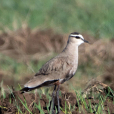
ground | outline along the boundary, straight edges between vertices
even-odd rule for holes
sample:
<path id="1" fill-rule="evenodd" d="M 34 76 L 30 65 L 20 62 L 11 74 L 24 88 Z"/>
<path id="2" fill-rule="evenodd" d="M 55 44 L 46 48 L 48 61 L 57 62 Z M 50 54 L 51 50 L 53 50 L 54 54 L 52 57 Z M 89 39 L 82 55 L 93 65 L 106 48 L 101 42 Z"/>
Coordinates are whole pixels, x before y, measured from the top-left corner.
<path id="1" fill-rule="evenodd" d="M 27 27 L 16 31 L 8 31 L 10 32 L 0 34 L 0 51 L 3 55 L 0 55 L 0 87 L 1 91 L 0 94 L 1 98 L 0 103 L 0 112 L 4 114 L 5 113 L 37 113 L 35 114 L 46 112 L 44 113 L 49 113 L 49 109 L 50 105 L 52 88 L 44 89 L 42 88 L 36 92 L 36 100 L 34 92 L 21 94 L 19 91 L 23 86 L 38 70 L 47 60 L 54 56 L 58 53 L 62 51 L 66 44 L 69 34 L 63 34 L 65 35 L 55 33 L 52 29 L 46 30 L 32 30 Z M 86 44 L 79 47 L 79 66 L 76 75 L 72 79 L 61 86 L 60 99 L 61 113 L 71 113 L 73 114 L 84 113 L 86 114 L 99 112 L 100 113 L 113 114 L 114 112 L 114 92 L 113 94 L 114 88 L 114 69 L 113 71 L 114 65 L 114 40 L 96 39 L 90 35 L 83 33 L 84 38 L 90 42 L 90 45 Z M 94 84 L 93 81 L 94 79 L 108 86 L 102 86 L 97 83 Z M 91 90 L 95 97 L 91 96 Z M 49 93 L 47 96 L 47 92 Z"/>

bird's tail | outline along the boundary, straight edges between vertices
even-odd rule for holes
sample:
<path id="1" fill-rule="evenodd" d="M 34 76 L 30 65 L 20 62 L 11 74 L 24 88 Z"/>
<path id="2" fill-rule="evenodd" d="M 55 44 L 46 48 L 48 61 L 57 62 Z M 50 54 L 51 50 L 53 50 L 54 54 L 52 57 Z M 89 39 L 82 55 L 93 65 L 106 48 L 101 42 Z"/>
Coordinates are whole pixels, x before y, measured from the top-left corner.
<path id="1" fill-rule="evenodd" d="M 22 94 L 23 93 L 28 92 L 33 90 L 37 88 L 37 89 L 44 86 L 51 86 L 57 81 L 59 80 L 50 80 L 52 81 L 47 81 L 37 86 L 33 87 L 29 88 L 31 87 L 25 87 L 20 90 Z"/>
<path id="2" fill-rule="evenodd" d="M 21 92 L 21 94 L 26 92 L 31 91 L 31 89 L 27 87 L 25 87 L 20 90 Z"/>
<path id="3" fill-rule="evenodd" d="M 26 87 L 25 87 L 20 90 L 21 92 L 21 94 L 27 92 L 31 91 L 37 88 L 37 89 L 45 85 L 42 84 L 40 85 L 32 88 Z"/>

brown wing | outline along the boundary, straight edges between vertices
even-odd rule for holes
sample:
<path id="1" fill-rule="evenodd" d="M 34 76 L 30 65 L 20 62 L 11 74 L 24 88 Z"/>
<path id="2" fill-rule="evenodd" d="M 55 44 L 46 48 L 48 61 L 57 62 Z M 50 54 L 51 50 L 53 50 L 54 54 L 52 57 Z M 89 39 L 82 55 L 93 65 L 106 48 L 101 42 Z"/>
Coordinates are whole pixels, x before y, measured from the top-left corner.
<path id="1" fill-rule="evenodd" d="M 44 86 L 50 85 L 54 85 L 52 84 L 60 79 L 62 82 L 60 83 L 62 83 L 67 80 L 71 78 L 73 75 L 71 74 L 71 70 L 73 67 L 71 60 L 67 57 L 57 57 L 52 59 L 42 66 L 42 67 L 39 71 L 30 81 L 25 84 L 25 88 L 23 88 L 28 90 L 29 87 L 29 90 Z"/>
<path id="2" fill-rule="evenodd" d="M 35 76 L 42 75 L 47 75 L 57 73 L 59 76 L 59 73 L 66 72 L 67 72 L 68 66 L 69 68 L 70 62 L 67 60 L 69 60 L 68 57 L 57 57 L 52 59 L 42 66 L 42 67 L 35 75 Z"/>

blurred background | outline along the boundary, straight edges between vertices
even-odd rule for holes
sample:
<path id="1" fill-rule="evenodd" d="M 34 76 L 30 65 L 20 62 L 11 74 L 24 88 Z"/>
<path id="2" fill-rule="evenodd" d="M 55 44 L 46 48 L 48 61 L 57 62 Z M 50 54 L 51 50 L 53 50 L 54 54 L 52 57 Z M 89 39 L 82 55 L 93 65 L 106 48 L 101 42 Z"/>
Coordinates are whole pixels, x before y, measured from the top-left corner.
<path id="1" fill-rule="evenodd" d="M 12 86 L 18 90 L 20 84 L 21 88 L 41 67 L 46 61 L 60 53 L 65 46 L 68 38 L 68 35 L 72 32 L 76 31 L 83 34 L 84 38 L 92 44 L 84 44 L 79 47 L 79 66 L 76 75 L 70 81 L 65 83 L 66 87 L 78 89 L 84 89 L 85 85 L 93 79 L 96 79 L 113 87 L 114 83 L 114 24 L 114 0 L 55 0 L 57 1 L 51 0 L 0 0 L 0 87 L 4 87 L 7 91 L 7 86 L 11 87 Z"/>

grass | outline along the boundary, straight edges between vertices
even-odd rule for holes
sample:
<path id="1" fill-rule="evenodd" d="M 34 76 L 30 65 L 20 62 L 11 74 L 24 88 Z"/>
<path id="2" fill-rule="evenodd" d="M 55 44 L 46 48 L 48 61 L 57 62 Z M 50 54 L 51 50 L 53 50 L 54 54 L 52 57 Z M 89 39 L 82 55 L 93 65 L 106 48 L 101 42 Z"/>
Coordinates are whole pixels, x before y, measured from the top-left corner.
<path id="1" fill-rule="evenodd" d="M 90 100 L 88 99 L 85 100 L 85 98 L 83 98 L 81 94 L 76 92 L 78 105 L 79 107 L 79 112 L 80 110 L 84 111 L 83 112 L 83 114 L 85 110 L 86 108 L 87 112 L 91 113 L 100 114 L 104 114 L 104 112 L 103 111 L 105 106 L 104 106 L 106 99 L 110 96 L 108 92 L 105 97 L 101 94 L 99 92 L 98 97 L 94 98 L 94 101 L 98 100 L 99 101 L 98 104 L 96 102 L 95 106 L 92 102 L 91 104 L 91 98 Z M 95 95 L 93 94 L 93 96 L 97 96 Z M 114 96 L 112 96 L 110 97 L 114 97 Z M 87 103 L 88 100 L 89 103 Z M 81 106 L 80 104 L 81 101 Z M 114 91 L 113 92 L 114 94 Z M 85 109 L 83 110 L 82 109 L 83 109 Z"/>
<path id="2" fill-rule="evenodd" d="M 107 38 L 112 39 L 114 35 L 114 15 L 113 10 L 114 12 L 114 6 L 113 8 L 114 1 L 112 0 L 87 0 L 89 1 L 81 0 L 70 0 L 72 1 L 66 0 L 61 0 L 56 1 L 50 0 L 31 0 L 0 0 L 0 33 L 5 31 L 6 32 L 9 30 L 16 30 L 27 25 L 31 28 L 33 29 L 39 27 L 40 29 L 44 29 L 51 28 L 60 33 L 66 33 L 74 31 L 79 31 L 84 33 L 88 33 L 95 37 L 96 38 Z M 88 105 L 86 101 L 83 97 L 82 97 L 80 88 L 83 88 L 81 82 L 83 78 L 85 81 L 91 77 L 95 77 L 100 75 L 104 73 L 104 69 L 103 65 L 99 66 L 96 66 L 90 62 L 87 62 L 87 63 L 79 65 L 76 75 L 76 76 L 72 79 L 76 81 L 71 81 L 71 83 L 74 87 L 74 91 L 76 91 L 78 102 L 78 111 L 84 113 L 85 109 L 86 111 L 91 113 L 96 112 L 96 114 L 101 114 L 103 113 L 104 103 L 109 95 L 109 93 L 104 97 L 100 95 L 96 96 L 99 101 L 99 103 L 94 106 L 92 104 L 90 100 L 88 98 Z M 33 76 L 41 67 L 48 59 L 44 61 L 38 61 L 38 64 L 35 64 L 34 60 L 30 60 L 28 64 L 21 62 L 19 62 L 11 58 L 4 55 L 0 54 L 0 76 L 2 76 L 2 78 L 8 79 L 10 84 L 14 85 L 16 90 L 19 90 L 18 83 L 23 85 L 23 77 L 27 78 L 31 78 L 30 75 Z M 61 108 L 62 111 L 66 114 L 70 114 L 74 109 L 74 107 L 69 104 L 68 105 L 65 101 L 65 108 Z M 6 90 L 4 89 L 4 85 L 8 84 L 4 82 L 7 80 L 2 79 L 0 83 L 1 88 L 0 89 L 0 93 L 3 97 L 4 100 L 6 97 Z M 18 99 L 25 108 L 27 112 L 32 113 L 28 106 L 26 102 L 26 98 L 23 102 L 19 97 Z M 44 113 L 44 112 L 41 106 L 40 101 L 39 103 L 34 105 L 34 109 L 39 109 L 42 114 Z M 17 108 L 17 113 L 23 113 L 16 99 L 14 103 Z M 40 94 L 40 98 L 42 93 L 45 94 L 49 92 L 49 90 L 47 89 L 39 89 L 38 91 Z M 7 109 L 7 107 L 1 106 L 0 107 L 0 108 L 5 109 Z M 49 95 L 48 94 L 46 98 L 51 99 Z M 111 113 L 109 109 L 108 110 L 108 114 L 110 114 Z M 9 101 L 11 104 L 11 98 L 10 96 Z M 10 82 L 9 78 L 10 79 L 15 83 Z M 47 108 L 49 105 L 48 103 Z M 78 84 L 80 85 L 75 85 Z M 114 100 L 113 103 L 114 105 Z"/>
<path id="3" fill-rule="evenodd" d="M 106 99 L 108 99 L 110 97 L 114 97 L 114 96 L 110 96 L 110 92 L 112 92 L 114 95 L 114 91 L 113 91 L 109 88 L 108 94 L 107 92 L 105 95 L 105 96 L 100 93 L 96 93 L 99 95 L 95 98 L 95 96 L 93 99 L 93 101 L 90 99 L 86 98 L 83 97 L 81 93 L 81 91 L 73 90 L 76 92 L 77 106 L 78 108 L 76 109 L 72 106 L 66 101 L 65 102 L 65 106 L 64 108 L 60 107 L 60 108 L 64 114 L 72 114 L 72 110 L 73 111 L 77 110 L 77 112 L 84 113 L 85 113 L 85 111 L 88 113 L 103 114 L 104 114 L 104 110 L 105 104 L 104 106 Z M 11 88 L 9 88 L 11 95 L 13 96 L 14 102 L 13 104 L 17 107 L 17 113 L 21 113 L 21 114 L 23 113 L 22 106 L 25 108 L 25 113 L 29 113 L 32 114 L 31 108 L 30 107 L 27 103 L 25 96 L 22 97 L 24 98 L 23 102 L 21 98 L 17 96 L 17 99 L 15 96 L 12 92 Z M 41 114 L 44 114 L 45 113 L 42 106 L 41 107 L 40 100 L 38 104 L 34 102 L 33 101 L 34 105 L 33 108 L 34 110 L 38 109 L 39 110 Z M 2 109 L 7 110 L 7 107 L 1 106 L 0 107 Z M 11 105 L 11 97 L 9 97 L 9 101 Z M 111 114 L 109 108 L 108 109 L 108 114 Z M 50 97 L 46 95 L 47 99 L 50 99 Z M 47 105 L 48 112 L 49 114 L 49 108 L 48 110 L 49 105 Z M 41 92 L 37 94 L 42 94 L 42 92 Z M 96 101 L 97 99 L 98 103 L 96 103 Z M 3 98 L 4 99 L 5 99 L 4 95 Z M 110 101 L 111 100 L 107 101 L 110 102 Z M 94 101 L 95 103 L 92 103 Z M 41 97 L 40 99 L 42 99 Z M 19 102 L 20 100 L 20 104 Z M 94 96 L 94 93 L 93 95 Z"/>
<path id="4" fill-rule="evenodd" d="M 40 27 L 41 29 L 52 28 L 56 31 L 66 33 L 74 31 L 86 32 L 90 34 L 91 34 L 97 38 L 112 38 L 114 35 L 114 31 L 113 33 L 114 27 L 114 15 L 113 10 L 114 12 L 114 6 L 113 8 L 114 1 L 112 0 L 87 0 L 89 1 L 81 0 L 75 0 L 77 1 L 71 0 L 60 0 L 56 1 L 50 0 L 31 0 L 18 0 L 1 0 L 0 3 L 0 29 L 3 31 L 7 31 L 5 30 L 10 29 L 15 30 L 25 25 L 26 23 L 29 27 L 33 28 Z"/>

